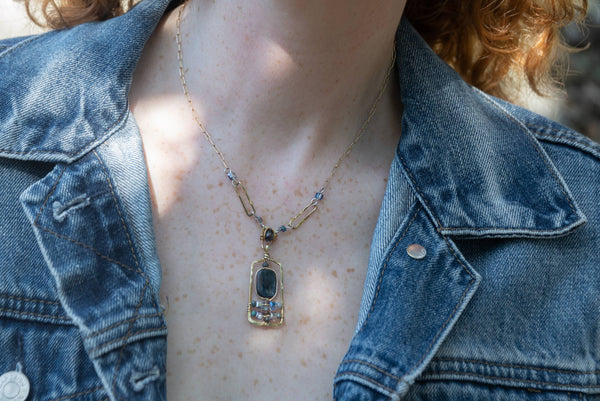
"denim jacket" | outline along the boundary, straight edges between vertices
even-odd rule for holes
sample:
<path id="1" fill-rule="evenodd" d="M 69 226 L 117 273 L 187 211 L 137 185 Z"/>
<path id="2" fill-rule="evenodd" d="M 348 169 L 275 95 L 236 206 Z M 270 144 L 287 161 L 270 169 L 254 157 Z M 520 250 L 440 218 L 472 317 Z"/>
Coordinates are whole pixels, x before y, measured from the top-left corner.
<path id="1" fill-rule="evenodd" d="M 374 235 L 356 332 L 333 380 L 335 400 L 562 400 L 600 400 L 600 146 L 561 125 L 472 88 L 435 54 L 404 19 L 397 34 L 397 65 L 404 109 L 402 131 Z M 166 400 L 166 327 L 158 296 L 162 277 L 154 239 L 147 175 L 139 132 L 128 108 L 128 88 L 142 48 L 167 6 L 168 0 L 144 0 L 125 15 L 103 22 L 0 42 L 0 375 L 0 400 L 57 401 Z M 410 244 L 420 244 L 426 255 L 406 251 Z"/>

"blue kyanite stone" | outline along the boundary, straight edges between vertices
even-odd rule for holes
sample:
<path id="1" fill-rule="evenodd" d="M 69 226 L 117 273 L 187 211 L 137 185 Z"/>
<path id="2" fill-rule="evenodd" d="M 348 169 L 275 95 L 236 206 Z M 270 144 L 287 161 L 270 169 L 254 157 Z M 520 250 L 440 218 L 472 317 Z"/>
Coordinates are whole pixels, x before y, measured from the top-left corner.
<path id="1" fill-rule="evenodd" d="M 319 192 L 318 191 L 315 195 L 315 199 L 320 200 L 324 199 L 323 198 L 323 193 Z"/>
<path id="2" fill-rule="evenodd" d="M 256 290 L 258 295 L 263 298 L 267 299 L 271 299 L 276 295 L 277 291 L 277 278 L 276 274 L 273 270 L 269 269 L 261 269 L 257 272 L 256 279 Z"/>
<path id="3" fill-rule="evenodd" d="M 279 227 L 279 231 L 282 232 L 286 232 L 287 229 L 286 226 L 282 225 L 283 226 Z"/>

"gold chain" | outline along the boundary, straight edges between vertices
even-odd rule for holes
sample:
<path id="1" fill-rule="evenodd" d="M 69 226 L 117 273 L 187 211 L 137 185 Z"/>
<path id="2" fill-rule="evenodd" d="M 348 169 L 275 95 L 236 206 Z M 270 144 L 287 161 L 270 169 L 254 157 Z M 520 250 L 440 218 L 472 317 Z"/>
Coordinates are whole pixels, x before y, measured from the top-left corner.
<path id="1" fill-rule="evenodd" d="M 183 60 L 182 42 L 180 29 L 182 20 L 182 14 L 187 4 L 186 0 L 179 10 L 176 25 L 176 31 L 177 53 L 179 65 L 179 73 L 184 93 L 189 104 L 194 118 L 204 136 L 210 144 L 224 166 L 224 171 L 227 177 L 229 178 L 247 216 L 253 217 L 263 229 L 266 227 L 263 223 L 262 218 L 256 214 L 256 210 L 252 201 L 244 185 L 230 167 L 225 158 L 223 153 L 216 144 L 213 139 L 204 126 L 192 101 L 191 95 L 186 81 Z M 283 225 L 276 229 L 275 232 L 285 232 L 287 228 L 296 229 L 316 211 L 318 202 L 323 199 L 323 195 L 329 186 L 331 180 L 344 160 L 351 152 L 353 148 L 359 141 L 365 133 L 384 93 L 388 83 L 391 72 L 395 63 L 395 44 L 394 46 L 394 52 L 383 83 L 371 107 L 367 118 L 363 123 L 358 133 L 336 162 L 321 188 L 304 208 L 290 219 L 287 225 Z"/>

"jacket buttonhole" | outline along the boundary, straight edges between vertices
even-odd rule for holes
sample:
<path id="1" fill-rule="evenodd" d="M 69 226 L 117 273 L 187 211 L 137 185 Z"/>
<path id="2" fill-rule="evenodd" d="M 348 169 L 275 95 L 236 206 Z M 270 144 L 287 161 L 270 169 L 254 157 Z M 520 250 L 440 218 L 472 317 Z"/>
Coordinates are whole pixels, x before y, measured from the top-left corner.
<path id="1" fill-rule="evenodd" d="M 91 198 L 85 194 L 64 204 L 58 201 L 54 201 L 52 204 L 53 219 L 59 222 L 63 222 L 69 213 L 75 210 L 88 206 L 91 202 Z"/>
<path id="2" fill-rule="evenodd" d="M 144 372 L 133 372 L 130 379 L 130 383 L 132 384 L 134 391 L 138 392 L 143 390 L 145 386 L 149 383 L 157 380 L 160 376 L 160 372 L 159 368 L 155 366 L 152 370 Z"/>

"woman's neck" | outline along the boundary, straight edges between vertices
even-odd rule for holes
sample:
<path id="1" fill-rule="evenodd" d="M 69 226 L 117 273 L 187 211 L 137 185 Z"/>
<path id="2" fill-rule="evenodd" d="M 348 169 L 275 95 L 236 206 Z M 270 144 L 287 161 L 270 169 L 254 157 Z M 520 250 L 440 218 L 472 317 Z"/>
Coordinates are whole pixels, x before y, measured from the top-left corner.
<path id="1" fill-rule="evenodd" d="M 264 0 L 251 2 L 191 0 L 182 16 L 183 54 L 187 80 L 201 118 L 211 132 L 218 132 L 220 137 L 235 137 L 238 147 L 248 150 L 253 147 L 275 151 L 294 145 L 301 146 L 298 139 L 312 136 L 311 147 L 339 139 L 340 145 L 353 137 L 365 118 L 381 86 L 392 56 L 394 35 L 404 7 L 404 1 L 390 0 L 365 1 L 361 0 Z"/>

